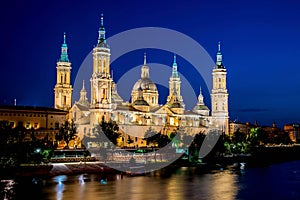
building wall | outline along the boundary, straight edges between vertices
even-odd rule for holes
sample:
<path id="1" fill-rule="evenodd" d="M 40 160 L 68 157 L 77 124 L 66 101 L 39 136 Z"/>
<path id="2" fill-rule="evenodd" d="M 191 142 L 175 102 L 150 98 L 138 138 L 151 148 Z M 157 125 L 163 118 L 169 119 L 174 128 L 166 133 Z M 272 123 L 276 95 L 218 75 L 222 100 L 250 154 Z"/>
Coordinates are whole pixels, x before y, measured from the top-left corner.
<path id="1" fill-rule="evenodd" d="M 23 125 L 26 129 L 55 129 L 59 127 L 66 120 L 67 112 L 62 111 L 53 109 L 49 110 L 42 109 L 31 107 L 26 107 L 22 108 L 18 106 L 17 107 L 9 106 L 5 107 L 0 108 L 0 120 L 5 120 L 10 122 L 13 128 L 19 125 Z"/>
<path id="2" fill-rule="evenodd" d="M 32 132 L 37 139 L 42 139 L 47 136 L 50 141 L 55 141 L 55 135 L 59 130 L 60 126 L 66 121 L 68 112 L 55 109 L 51 108 L 36 107 L 26 106 L 27 107 L 21 106 L 0 106 L 0 121 L 8 121 L 11 125 L 14 128 L 18 126 L 22 126 L 28 129 L 24 131 L 25 136 L 24 141 L 30 141 Z"/>

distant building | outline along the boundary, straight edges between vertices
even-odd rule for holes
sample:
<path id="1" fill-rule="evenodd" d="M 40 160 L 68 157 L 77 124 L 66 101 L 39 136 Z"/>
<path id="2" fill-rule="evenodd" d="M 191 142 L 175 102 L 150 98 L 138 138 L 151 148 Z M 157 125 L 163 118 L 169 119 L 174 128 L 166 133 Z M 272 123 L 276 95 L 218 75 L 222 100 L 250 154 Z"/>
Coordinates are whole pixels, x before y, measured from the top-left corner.
<path id="1" fill-rule="evenodd" d="M 258 127 L 257 124 L 252 124 L 249 122 L 244 123 L 235 121 L 231 121 L 230 123 L 229 121 L 229 133 L 230 137 L 232 137 L 234 133 L 238 131 L 242 133 L 249 134 L 250 130 L 253 128 Z"/>
<path id="2" fill-rule="evenodd" d="M 273 126 L 262 126 L 261 128 L 267 133 L 269 138 L 272 138 L 279 137 L 277 136 L 283 134 L 284 131 L 281 128 L 277 127 L 276 123 L 275 122 L 271 125 Z"/>
<path id="3" fill-rule="evenodd" d="M 284 131 L 288 132 L 290 139 L 294 142 L 299 142 L 300 140 L 300 124 L 296 123 L 292 124 L 285 124 L 284 127 Z"/>

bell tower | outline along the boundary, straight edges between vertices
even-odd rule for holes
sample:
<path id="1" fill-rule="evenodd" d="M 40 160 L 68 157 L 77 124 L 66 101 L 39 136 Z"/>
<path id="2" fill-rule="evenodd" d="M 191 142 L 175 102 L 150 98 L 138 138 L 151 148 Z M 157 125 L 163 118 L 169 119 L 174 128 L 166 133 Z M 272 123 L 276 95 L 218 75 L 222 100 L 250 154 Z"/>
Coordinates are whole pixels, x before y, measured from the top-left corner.
<path id="1" fill-rule="evenodd" d="M 228 93 L 226 85 L 226 78 L 227 72 L 225 67 L 224 67 L 222 59 L 221 46 L 220 42 L 219 41 L 218 46 L 216 65 L 212 73 L 213 83 L 213 87 L 211 95 L 212 105 L 211 104 L 212 114 L 212 118 L 214 126 L 219 129 L 226 134 L 228 134 L 229 129 L 229 125 L 228 100 Z"/>
<path id="2" fill-rule="evenodd" d="M 68 48 L 66 42 L 66 34 L 64 33 L 63 39 L 63 43 L 61 49 L 61 54 L 56 66 L 57 72 L 57 81 L 54 90 L 55 94 L 54 103 L 54 107 L 58 109 L 66 110 L 67 111 L 71 108 L 72 100 L 72 86 L 70 82 L 71 72 L 71 64 L 68 57 L 68 51 L 67 53 Z"/>
<path id="3" fill-rule="evenodd" d="M 180 83 L 181 85 L 181 81 L 177 69 L 176 55 L 174 55 L 174 58 L 172 68 L 172 74 L 169 80 L 169 94 L 167 98 L 167 103 L 171 103 L 171 100 L 175 98 L 177 99 L 177 100 L 184 109 L 185 105 L 183 101 L 183 99 L 180 92 L 181 88 Z M 177 97 L 172 97 L 175 96 Z"/>
<path id="4" fill-rule="evenodd" d="M 101 24 L 98 33 L 98 41 L 97 45 L 93 50 L 93 73 L 91 79 L 90 78 L 91 84 L 91 102 L 90 106 L 91 116 L 91 124 L 93 125 L 101 121 L 103 116 L 106 121 L 110 119 L 110 113 L 113 107 L 112 98 L 112 83 L 113 81 L 110 74 L 110 49 L 106 42 L 105 33 L 104 22 L 103 14 L 101 14 Z"/>

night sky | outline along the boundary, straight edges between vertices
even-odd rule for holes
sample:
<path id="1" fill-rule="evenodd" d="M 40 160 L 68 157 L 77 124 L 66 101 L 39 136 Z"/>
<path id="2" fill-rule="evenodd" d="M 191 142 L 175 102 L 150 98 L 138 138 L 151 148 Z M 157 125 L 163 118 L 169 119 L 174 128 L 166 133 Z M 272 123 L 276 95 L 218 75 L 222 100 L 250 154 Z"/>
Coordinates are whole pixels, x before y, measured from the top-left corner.
<path id="1" fill-rule="evenodd" d="M 124 31 L 141 27 L 162 27 L 178 31 L 192 38 L 202 45 L 214 61 L 218 42 L 222 43 L 223 62 L 228 71 L 227 84 L 229 92 L 229 111 L 230 119 L 242 122 L 257 122 L 262 125 L 270 125 L 274 122 L 281 126 L 286 123 L 300 122 L 300 75 L 299 71 L 300 65 L 300 2 L 296 0 L 263 0 L 244 1 L 240 0 L 200 1 L 165 0 L 155 1 L 124 1 L 104 1 L 99 0 L 91 1 L 34 1 L 30 0 L 18 1 L 13 0 L 1 2 L 1 22 L 0 41 L 1 54 L 0 104 L 13 104 L 16 98 L 18 105 L 44 106 L 53 107 L 54 89 L 56 78 L 56 63 L 60 54 L 60 49 L 63 38 L 63 32 L 66 32 L 69 56 L 72 63 L 72 83 L 81 64 L 87 55 L 97 43 L 98 31 L 100 24 L 100 14 L 104 14 L 104 22 L 107 38 Z M 131 68 L 142 64 L 145 50 L 149 61 L 171 66 L 173 53 L 149 49 L 132 52 L 122 56 L 111 65 L 114 70 L 114 79 L 118 80 L 123 74 Z M 179 56 L 177 60 L 179 72 L 186 76 L 193 74 L 188 62 Z M 167 95 L 167 90 L 159 87 L 160 93 L 160 103 L 164 103 Z M 191 83 L 194 89 L 198 92 L 199 84 L 191 76 Z M 210 102 L 207 87 L 204 91 L 205 101 Z"/>

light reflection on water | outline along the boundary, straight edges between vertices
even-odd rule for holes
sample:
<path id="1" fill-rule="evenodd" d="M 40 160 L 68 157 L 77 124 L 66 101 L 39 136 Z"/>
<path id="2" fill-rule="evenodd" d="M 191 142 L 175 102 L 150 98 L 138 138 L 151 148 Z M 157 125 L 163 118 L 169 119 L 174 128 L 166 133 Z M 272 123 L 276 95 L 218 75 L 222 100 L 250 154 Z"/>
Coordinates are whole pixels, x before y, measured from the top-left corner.
<path id="1" fill-rule="evenodd" d="M 126 199 L 130 200 L 141 199 L 145 200 L 164 199 L 176 200 L 193 199 L 235 199 L 238 188 L 236 184 L 237 175 L 229 171 L 218 171 L 208 174 L 197 174 L 193 168 L 181 168 L 171 172 L 165 171 L 157 171 L 145 176 L 139 176 L 133 177 L 117 175 L 108 175 L 104 177 L 98 174 L 82 174 L 74 176 L 57 176 L 47 181 L 40 191 L 46 199 L 68 200 L 85 199 L 85 200 L 99 198 L 106 200 L 117 199 Z M 101 179 L 107 180 L 107 184 L 102 184 Z"/>
<path id="2" fill-rule="evenodd" d="M 300 161 L 295 162 L 285 163 L 266 167 L 254 168 L 242 170 L 217 170 L 204 173 L 200 170 L 196 168 L 163 169 L 144 176 L 131 177 L 119 174 L 114 174 L 107 175 L 95 174 L 63 175 L 45 179 L 23 180 L 18 182 L 18 184 L 14 184 L 9 194 L 16 194 L 14 197 L 6 199 L 21 199 L 78 200 L 100 199 L 109 200 L 114 199 L 137 200 L 141 199 L 146 200 L 165 199 L 176 200 L 195 199 L 199 200 L 204 199 L 212 200 L 217 199 L 227 200 L 238 199 L 255 199 L 259 198 L 270 199 L 267 197 L 272 197 L 272 199 L 299 199 L 300 192 L 294 189 L 299 187 L 300 183 Z M 1 182 L 1 191 L 3 188 L 4 182 Z M 4 196 L 2 191 L 0 198 Z"/>

